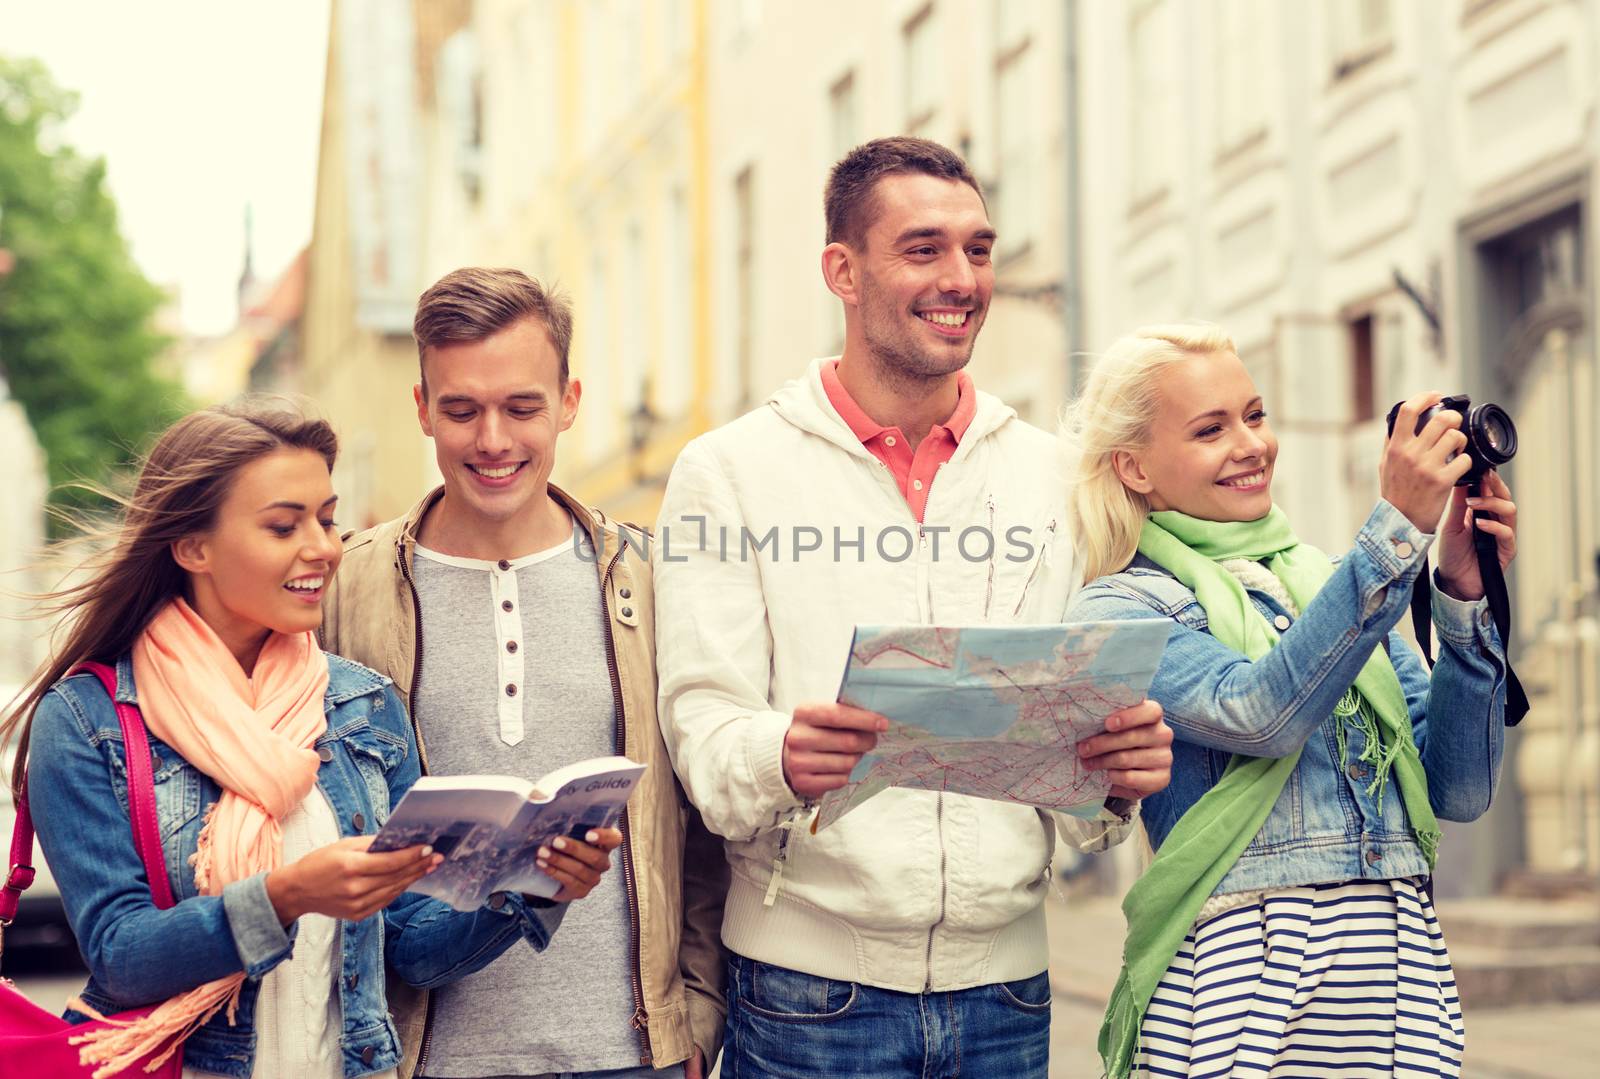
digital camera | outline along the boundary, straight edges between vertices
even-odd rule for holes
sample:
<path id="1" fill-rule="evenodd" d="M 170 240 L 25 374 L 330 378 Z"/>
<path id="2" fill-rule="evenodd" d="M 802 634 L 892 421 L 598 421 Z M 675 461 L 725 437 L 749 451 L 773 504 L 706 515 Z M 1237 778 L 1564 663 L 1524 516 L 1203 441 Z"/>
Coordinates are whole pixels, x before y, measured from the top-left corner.
<path id="1" fill-rule="evenodd" d="M 1505 464 L 1515 456 L 1518 443 L 1516 429 L 1508 412 L 1496 404 L 1488 403 L 1473 406 L 1468 396 L 1463 394 L 1445 397 L 1419 415 L 1416 430 L 1419 434 L 1435 414 L 1441 410 L 1456 411 L 1462 418 L 1460 429 L 1467 439 L 1465 450 L 1472 460 L 1472 468 L 1457 481 L 1457 487 L 1479 482 L 1487 471 Z M 1403 403 L 1399 402 L 1392 407 L 1387 416 L 1387 431 L 1392 436 L 1397 415 Z"/>

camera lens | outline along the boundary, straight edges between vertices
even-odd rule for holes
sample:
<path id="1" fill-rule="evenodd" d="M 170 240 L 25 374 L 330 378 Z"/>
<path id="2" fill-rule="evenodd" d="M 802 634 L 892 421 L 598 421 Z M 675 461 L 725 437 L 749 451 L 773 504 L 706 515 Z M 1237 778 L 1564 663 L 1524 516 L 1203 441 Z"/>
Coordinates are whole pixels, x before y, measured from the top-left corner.
<path id="1" fill-rule="evenodd" d="M 1487 465 L 1496 467 L 1510 461 L 1517 451 L 1517 433 L 1509 414 L 1503 409 L 1493 403 L 1486 403 L 1473 409 L 1469 418 L 1468 431 L 1474 454 Z"/>

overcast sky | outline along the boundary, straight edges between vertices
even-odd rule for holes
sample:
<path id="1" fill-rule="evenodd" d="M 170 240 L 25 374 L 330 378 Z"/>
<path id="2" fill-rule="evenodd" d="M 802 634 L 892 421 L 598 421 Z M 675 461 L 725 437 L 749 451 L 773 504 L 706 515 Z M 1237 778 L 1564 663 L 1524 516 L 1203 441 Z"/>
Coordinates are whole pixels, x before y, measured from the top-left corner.
<path id="1" fill-rule="evenodd" d="M 80 94 L 80 109 L 67 128 L 67 140 L 82 152 L 106 158 L 109 181 L 133 255 L 153 282 L 179 288 L 184 328 L 191 333 L 217 333 L 234 324 L 236 287 L 243 259 L 245 206 L 253 206 L 256 273 L 267 280 L 277 275 L 310 238 L 330 0 L 275 0 L 271 4 L 213 0 L 0 0 L 0 54 L 36 57 L 45 63 L 58 83 Z"/>

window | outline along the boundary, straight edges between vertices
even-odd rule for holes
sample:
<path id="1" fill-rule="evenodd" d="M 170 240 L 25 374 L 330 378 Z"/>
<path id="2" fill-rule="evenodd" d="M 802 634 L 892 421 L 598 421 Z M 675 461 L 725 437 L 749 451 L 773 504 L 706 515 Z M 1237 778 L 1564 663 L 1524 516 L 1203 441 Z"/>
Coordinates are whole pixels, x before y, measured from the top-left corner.
<path id="1" fill-rule="evenodd" d="M 612 18 L 617 14 L 610 3 L 579 4 L 578 12 L 581 28 L 580 105 L 581 133 L 586 151 L 598 151 L 603 147 L 606 130 L 618 113 L 622 95 L 617 91 L 623 80 L 618 70 L 623 49 L 619 47 Z"/>
<path id="2" fill-rule="evenodd" d="M 613 73 L 616 83 L 617 113 L 632 108 L 639 96 L 644 70 L 645 34 L 645 15 L 640 0 L 611 0 L 607 21 L 609 28 L 606 32 L 611 48 L 617 53 Z"/>
<path id="3" fill-rule="evenodd" d="M 1226 152 L 1250 140 L 1264 126 L 1267 95 L 1262 76 L 1269 70 L 1268 28 L 1272 11 L 1266 0 L 1215 0 L 1214 25 L 1217 36 L 1217 45 L 1213 66 L 1216 82 L 1217 149 Z"/>
<path id="4" fill-rule="evenodd" d="M 1022 36 L 999 50 L 995 62 L 995 110 L 996 170 L 990 195 L 996 228 L 1005 252 L 1013 254 L 1024 250 L 1030 245 L 1038 217 L 1035 183 L 1035 125 L 1031 123 L 1038 97 L 1032 85 L 1033 53 L 1030 37 L 1024 32 Z"/>
<path id="5" fill-rule="evenodd" d="M 858 99 L 855 74 L 853 70 L 843 74 L 829 89 L 829 130 L 831 161 L 836 162 L 861 142 Z M 823 300 L 825 305 L 826 335 L 820 346 L 823 352 L 842 352 L 845 330 L 843 304 L 828 293 Z"/>
<path id="6" fill-rule="evenodd" d="M 476 203 L 482 194 L 484 130 L 484 109 L 481 65 L 475 39 L 469 30 L 461 30 L 451 36 L 440 49 L 438 63 L 438 91 L 440 110 L 447 122 L 453 145 L 455 169 L 463 193 L 469 202 Z"/>
<path id="7" fill-rule="evenodd" d="M 1129 125 L 1131 149 L 1130 186 L 1136 206 L 1158 196 L 1169 183 L 1173 157 L 1172 143 L 1176 130 L 1176 42 L 1171 38 L 1172 24 L 1170 5 L 1163 0 L 1156 0 L 1135 11 L 1130 28 L 1130 52 Z"/>
<path id="8" fill-rule="evenodd" d="M 600 461 L 615 445 L 619 428 L 614 379 L 611 372 L 611 321 L 604 316 L 580 320 L 580 348 L 573 374 L 583 380 L 586 422 L 582 426 L 584 454 L 588 464 Z M 592 257 L 589 265 L 586 309 L 595 312 L 611 312 L 609 273 L 604 256 L 597 252 Z M 599 238 L 600 230 L 589 228 L 587 234 Z"/>
<path id="9" fill-rule="evenodd" d="M 630 412 L 641 401 L 648 369 L 644 323 L 649 314 L 646 293 L 644 261 L 646 255 L 644 233 L 638 220 L 629 220 L 624 232 L 623 275 L 622 295 L 626 298 L 623 304 L 621 354 L 619 358 L 618 405 L 623 412 Z"/>
<path id="10" fill-rule="evenodd" d="M 662 362 L 651 383 L 658 390 L 659 407 L 665 417 L 675 417 L 688 410 L 694 393 L 694 372 L 692 363 L 690 334 L 694 254 L 691 243 L 687 201 L 684 188 L 680 182 L 671 188 L 667 208 L 667 241 L 659 246 L 660 281 L 665 282 L 666 309 L 664 313 L 662 341 Z"/>
<path id="11" fill-rule="evenodd" d="M 1362 423 L 1372 420 L 1376 414 L 1375 393 L 1376 385 L 1374 355 L 1374 317 L 1370 312 L 1352 320 L 1349 325 L 1352 394 L 1351 403 L 1353 423 Z"/>
<path id="12" fill-rule="evenodd" d="M 524 105 L 512 110 L 522 125 L 519 137 L 501 139 L 507 143 L 515 143 L 536 175 L 543 176 L 555 167 L 559 147 L 554 121 L 560 86 L 557 68 L 557 39 L 543 20 L 544 12 L 529 7 L 521 11 L 515 25 L 516 48 L 520 55 L 527 58 L 513 77 L 518 80 L 514 92 L 520 94 Z M 497 151 L 504 152 L 510 148 L 496 145 Z"/>
<path id="13" fill-rule="evenodd" d="M 903 31 L 905 71 L 905 131 L 910 134 L 925 134 L 936 119 L 939 91 L 944 83 L 937 32 L 937 23 L 934 9 L 930 4 L 906 23 Z"/>
<path id="14" fill-rule="evenodd" d="M 995 0 L 996 49 L 1002 51 L 1021 45 L 1030 37 L 1032 29 L 1032 17 L 1039 6 L 1035 0 Z"/>
<path id="15" fill-rule="evenodd" d="M 860 142 L 860 134 L 855 74 L 849 70 L 831 86 L 829 92 L 829 114 L 831 147 L 833 160 L 837 161 Z"/>
<path id="16" fill-rule="evenodd" d="M 1482 295 L 1483 307 L 1482 340 L 1497 350 L 1540 310 L 1580 303 L 1585 288 L 1584 273 L 1586 256 L 1583 248 L 1581 218 L 1575 206 L 1531 223 L 1481 246 L 1486 274 Z"/>
<path id="17" fill-rule="evenodd" d="M 734 348 L 738 407 L 743 410 L 753 402 L 753 384 L 754 308 L 756 297 L 754 246 L 754 165 L 740 171 L 734 182 L 735 221 L 734 282 L 736 318 Z"/>
<path id="18" fill-rule="evenodd" d="M 759 27 L 763 16 L 764 0 L 725 0 L 731 9 L 731 18 L 727 19 L 730 39 L 733 44 L 740 45 L 753 36 Z"/>
<path id="19" fill-rule="evenodd" d="M 1344 77 L 1380 55 L 1391 43 L 1393 28 L 1392 0 L 1335 0 L 1327 9 L 1331 21 L 1330 34 L 1333 47 L 1334 78 Z"/>

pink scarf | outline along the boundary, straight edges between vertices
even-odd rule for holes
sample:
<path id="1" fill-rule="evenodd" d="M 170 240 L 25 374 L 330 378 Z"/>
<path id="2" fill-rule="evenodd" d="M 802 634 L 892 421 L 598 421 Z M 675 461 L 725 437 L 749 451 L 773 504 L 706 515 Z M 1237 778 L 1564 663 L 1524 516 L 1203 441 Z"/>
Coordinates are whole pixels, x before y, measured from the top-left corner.
<path id="1" fill-rule="evenodd" d="M 133 671 L 146 727 L 224 789 L 220 799 L 208 808 L 192 862 L 199 893 L 218 896 L 225 885 L 280 866 L 282 853 L 281 821 L 312 791 L 320 762 L 312 746 L 327 728 L 323 703 L 329 675 L 327 661 L 311 632 L 294 635 L 270 634 L 249 677 L 215 632 L 181 597 L 160 610 L 133 645 Z M 139 1022 L 103 1028 L 83 1037 L 82 1064 L 104 1064 L 94 1076 L 112 1075 L 170 1041 L 157 1066 L 179 1048 L 185 1038 L 225 1006 L 231 1023 L 245 976 L 241 971 L 171 997 Z M 77 1000 L 71 1005 L 94 1019 L 104 1018 Z"/>

